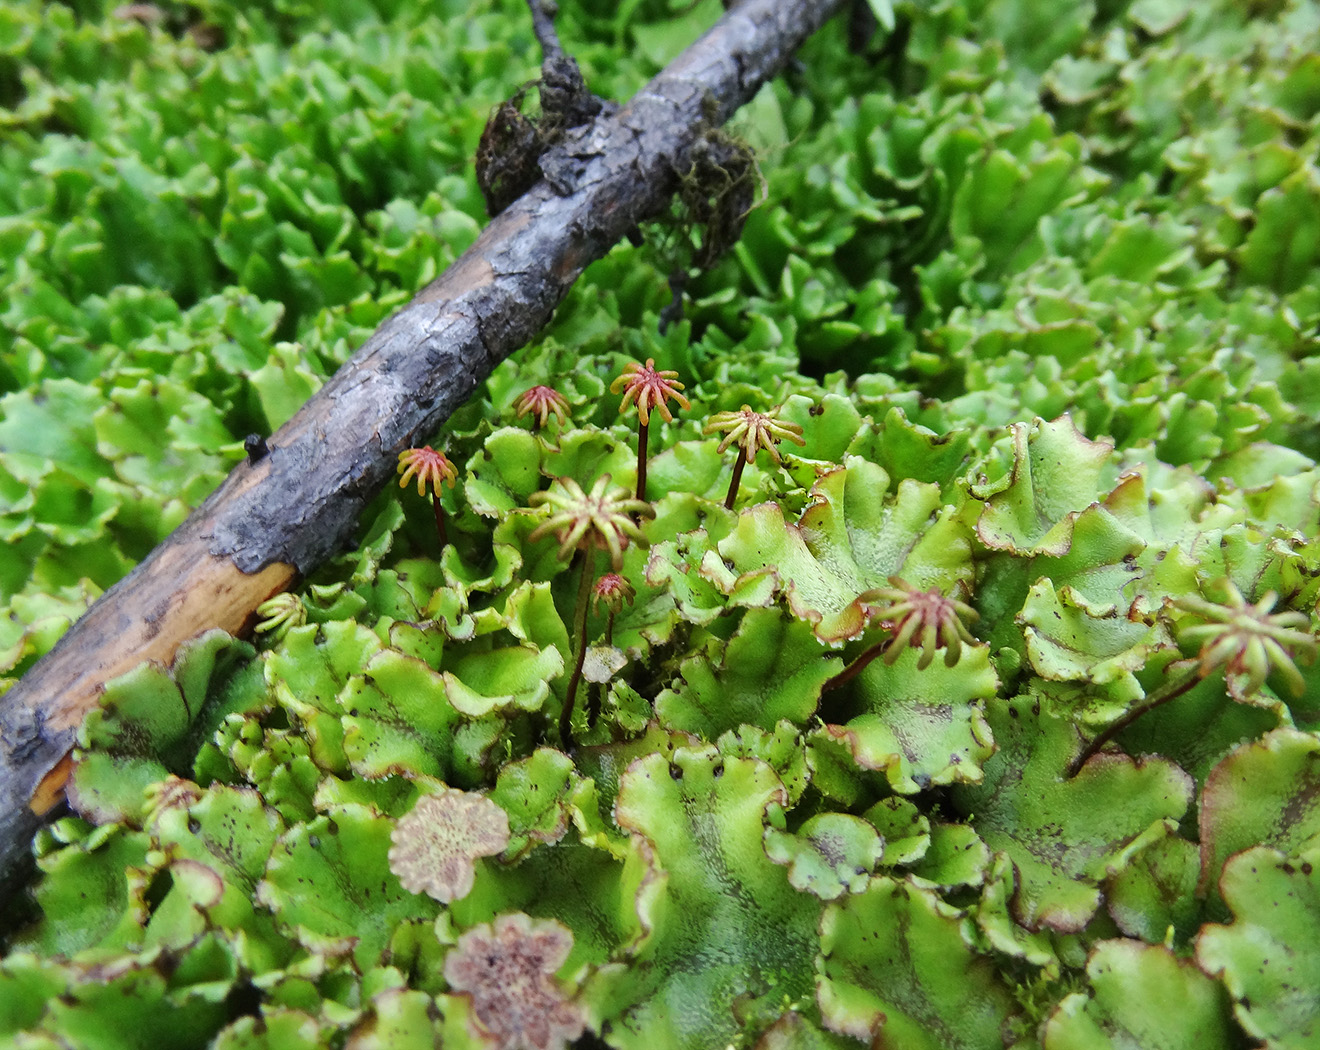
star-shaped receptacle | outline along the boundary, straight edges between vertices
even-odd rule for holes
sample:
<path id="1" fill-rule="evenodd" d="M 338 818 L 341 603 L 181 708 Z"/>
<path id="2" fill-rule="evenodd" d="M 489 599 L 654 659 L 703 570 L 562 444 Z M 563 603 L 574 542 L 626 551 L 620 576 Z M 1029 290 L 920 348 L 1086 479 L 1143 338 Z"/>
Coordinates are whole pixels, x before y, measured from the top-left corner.
<path id="1" fill-rule="evenodd" d="M 715 414 L 710 418 L 703 432 L 709 434 L 720 432 L 724 434 L 717 451 L 721 453 L 735 443 L 739 450 L 734 461 L 730 484 L 724 504 L 727 509 L 732 509 L 738 492 L 744 467 L 753 462 L 758 452 L 762 450 L 768 451 L 776 463 L 782 462 L 777 447 L 779 440 L 788 439 L 800 445 L 806 445 L 801 426 L 776 419 L 783 406 L 777 406 L 767 412 L 758 412 L 745 404 L 736 412 L 728 411 Z"/>
<path id="2" fill-rule="evenodd" d="M 457 479 L 457 468 L 444 454 L 427 445 L 421 448 L 411 448 L 399 453 L 397 471 L 401 476 L 399 486 L 404 489 L 413 478 L 417 478 L 419 495 L 425 496 L 429 487 L 433 495 L 438 496 L 441 482 L 453 488 Z"/>
<path id="3" fill-rule="evenodd" d="M 612 382 L 610 389 L 613 394 L 623 393 L 623 399 L 619 409 L 622 414 L 631 404 L 636 406 L 640 422 L 644 426 L 649 424 L 649 415 L 652 410 L 659 412 L 667 423 L 674 419 L 667 402 L 671 398 L 684 409 L 690 409 L 690 401 L 679 392 L 684 389 L 684 385 L 677 381 L 677 371 L 655 369 L 654 359 L 648 358 L 644 366 L 634 361 L 625 365 L 623 373 Z"/>
<path id="4" fill-rule="evenodd" d="M 253 629 L 256 634 L 269 634 L 273 642 L 281 639 L 291 630 L 306 624 L 307 617 L 305 605 L 299 596 L 290 592 L 283 592 L 268 599 L 259 605 L 256 610 L 258 622 Z"/>
<path id="5" fill-rule="evenodd" d="M 621 611 L 625 604 L 631 604 L 636 594 L 635 588 L 622 575 L 612 572 L 599 577 L 593 585 L 591 600 L 593 610 L 598 612 L 602 605 L 611 616 Z"/>
<path id="6" fill-rule="evenodd" d="M 457 469 L 444 453 L 437 451 L 428 445 L 421 448 L 410 448 L 399 454 L 397 470 L 401 474 L 400 487 L 405 488 L 413 478 L 417 479 L 419 495 L 425 496 L 429 487 L 431 493 L 435 526 L 442 553 L 448 543 L 447 528 L 440 498 L 440 486 L 445 483 L 452 489 L 457 481 Z"/>
<path id="7" fill-rule="evenodd" d="M 544 429 L 550 417 L 554 416 L 561 427 L 571 415 L 569 403 L 564 396 L 550 386 L 536 385 L 523 392 L 515 401 L 516 417 L 520 419 L 529 414 L 535 421 L 538 429 Z"/>
<path id="8" fill-rule="evenodd" d="M 924 669 L 929 666 L 938 650 L 945 649 L 944 663 L 951 668 L 958 662 L 963 644 L 974 645 L 976 641 L 963 621 L 979 619 L 977 611 L 961 600 L 946 596 L 937 587 L 922 591 L 897 576 L 890 576 L 887 587 L 874 588 L 860 595 L 858 601 L 873 607 L 873 615 L 893 633 L 885 645 L 883 660 L 892 665 L 906 647 L 918 648 L 921 653 L 917 669 Z"/>
<path id="9" fill-rule="evenodd" d="M 1196 657 L 1171 663 L 1166 670 L 1179 671 L 1097 735 L 1080 752 L 1070 765 L 1070 776 L 1140 717 L 1186 693 L 1190 688 L 1219 669 L 1224 669 L 1228 693 L 1237 702 L 1260 703 L 1254 698 L 1272 671 L 1278 671 L 1298 697 L 1305 691 L 1306 682 L 1294 661 L 1299 657 L 1311 662 L 1317 657 L 1317 640 L 1306 615 L 1297 611 L 1273 612 L 1278 596 L 1270 591 L 1254 603 L 1248 602 L 1234 582 L 1224 579 L 1220 583 L 1227 600 L 1214 603 L 1194 594 L 1171 599 L 1171 605 L 1208 621 L 1180 629 L 1179 641 L 1201 645 Z"/>
<path id="10" fill-rule="evenodd" d="M 648 502 L 629 497 L 625 489 L 612 485 L 608 474 L 598 479 L 589 493 L 571 478 L 558 478 L 549 490 L 533 494 L 530 501 L 535 506 L 548 506 L 551 514 L 528 535 L 532 542 L 552 532 L 560 543 L 560 557 L 567 559 L 577 549 L 588 550 L 603 549 L 608 551 L 613 569 L 621 568 L 623 551 L 630 541 L 646 546 L 647 541 L 633 516 L 654 517 L 656 513 Z"/>
<path id="11" fill-rule="evenodd" d="M 759 412 L 744 404 L 739 410 L 716 413 L 708 421 L 702 433 L 709 434 L 720 432 L 724 434 L 716 451 L 722 453 L 736 443 L 747 464 L 751 464 L 760 449 L 769 452 L 776 463 L 782 461 L 777 448 L 778 441 L 786 439 L 804 447 L 803 429 L 800 425 L 781 421 L 777 418 L 783 406 L 778 406 L 766 412 Z"/>
<path id="12" fill-rule="evenodd" d="M 1174 600 L 1174 606 L 1195 614 L 1208 622 L 1183 628 L 1179 633 L 1180 640 L 1201 644 L 1197 659 L 1200 677 L 1204 678 L 1220 668 L 1224 669 L 1230 694 L 1240 701 L 1259 691 L 1271 671 L 1278 670 L 1296 697 L 1305 691 L 1305 681 L 1295 661 L 1299 656 L 1309 663 L 1317 657 L 1317 640 L 1304 613 L 1294 611 L 1272 612 L 1278 600 L 1275 592 L 1268 592 L 1255 603 L 1248 602 L 1234 582 L 1226 580 L 1223 585 L 1228 600 L 1216 604 L 1197 596 L 1184 596 Z"/>

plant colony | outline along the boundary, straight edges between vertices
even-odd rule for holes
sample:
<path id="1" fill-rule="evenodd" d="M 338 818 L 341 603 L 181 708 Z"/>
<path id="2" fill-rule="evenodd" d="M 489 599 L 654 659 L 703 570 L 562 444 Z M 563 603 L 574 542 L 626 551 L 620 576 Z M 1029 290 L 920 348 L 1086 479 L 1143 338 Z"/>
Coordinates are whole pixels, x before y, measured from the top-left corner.
<path id="1" fill-rule="evenodd" d="M 937 0 L 874 8 L 888 29 L 850 53 L 840 21 L 746 111 L 741 131 L 762 148 L 765 195 L 733 251 L 688 284 L 687 318 L 658 333 L 674 253 L 623 245 L 588 271 L 544 337 L 498 370 L 424 455 L 400 464 L 434 504 L 397 491 L 375 505 L 358 548 L 265 609 L 253 643 L 214 634 L 114 682 L 81 732 L 71 815 L 41 833 L 30 908 L 13 908 L 0 978 L 0 1039 L 13 1046 L 453 1047 L 850 1047 L 1314 1047 L 1320 1039 L 1320 674 L 1311 663 L 1320 568 L 1319 10 L 1310 2 L 1066 2 Z M 532 35 L 520 3 L 190 5 L 43 5 L 31 0 L 0 11 L 5 355 L 0 370 L 4 673 L 13 680 L 242 456 L 242 435 L 277 427 L 371 328 L 476 236 L 482 205 L 469 166 L 485 114 L 531 74 Z M 718 4 L 565 3 L 559 28 L 599 93 L 624 98 L 718 13 Z"/>

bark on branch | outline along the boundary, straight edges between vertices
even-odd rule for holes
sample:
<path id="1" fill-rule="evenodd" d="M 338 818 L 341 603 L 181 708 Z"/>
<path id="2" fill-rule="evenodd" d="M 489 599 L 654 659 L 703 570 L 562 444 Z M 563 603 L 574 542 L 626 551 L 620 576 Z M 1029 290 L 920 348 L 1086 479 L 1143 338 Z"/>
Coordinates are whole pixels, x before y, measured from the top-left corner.
<path id="1" fill-rule="evenodd" d="M 0 896 L 13 883 L 42 817 L 61 801 L 77 726 L 109 681 L 147 659 L 170 664 L 180 643 L 213 626 L 238 634 L 251 627 L 255 606 L 317 567 L 350 540 L 365 505 L 393 475 L 397 453 L 434 432 L 501 360 L 535 336 L 585 267 L 668 202 L 682 159 L 705 127 L 722 122 L 755 93 L 843 0 L 743 0 L 617 112 L 570 131 L 540 162 L 546 178 L 492 221 L 465 255 L 379 328 L 326 385 L 268 441 L 268 455 L 239 465 L 197 511 L 125 579 L 110 589 L 0 702 Z"/>

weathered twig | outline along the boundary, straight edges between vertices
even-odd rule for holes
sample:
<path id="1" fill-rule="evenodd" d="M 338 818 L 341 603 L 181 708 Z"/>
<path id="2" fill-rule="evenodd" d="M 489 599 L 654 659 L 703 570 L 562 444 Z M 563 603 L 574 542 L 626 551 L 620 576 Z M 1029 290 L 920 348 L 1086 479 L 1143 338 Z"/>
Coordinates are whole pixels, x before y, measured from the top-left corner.
<path id="1" fill-rule="evenodd" d="M 557 34 L 554 23 L 554 19 L 558 12 L 558 6 L 555 0 L 527 0 L 535 35 L 541 47 L 544 61 L 565 57 L 565 53 Z"/>
<path id="2" fill-rule="evenodd" d="M 76 728 L 107 682 L 147 659 L 169 664 L 181 642 L 213 626 L 238 634 L 251 626 L 256 606 L 319 565 L 351 539 L 364 506 L 393 474 L 398 452 L 433 433 L 499 362 L 536 335 L 584 268 L 668 202 L 687 151 L 710 122 L 721 122 L 756 93 L 842 0 L 743 0 L 619 111 L 572 130 L 540 162 L 546 178 L 492 221 L 472 247 L 407 306 L 387 320 L 321 390 L 268 441 L 268 455 L 240 465 L 191 517 L 126 578 L 110 589 L 0 702 L 0 879 L 13 875 L 40 820 L 61 798 Z"/>

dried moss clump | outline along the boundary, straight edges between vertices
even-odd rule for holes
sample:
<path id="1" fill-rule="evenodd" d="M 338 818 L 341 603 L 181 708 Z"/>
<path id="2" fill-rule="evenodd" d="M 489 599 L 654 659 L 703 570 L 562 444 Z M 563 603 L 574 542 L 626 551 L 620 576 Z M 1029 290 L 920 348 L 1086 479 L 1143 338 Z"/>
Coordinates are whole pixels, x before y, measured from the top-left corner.
<path id="1" fill-rule="evenodd" d="M 475 877 L 474 861 L 478 858 L 498 854 L 508 845 L 510 834 L 508 818 L 503 809 L 480 794 L 447 789 L 441 792 L 423 797 L 406 816 L 400 819 L 391 837 L 392 844 L 388 856 L 391 869 L 405 888 L 414 893 L 426 893 L 442 904 L 463 898 L 472 888 Z"/>
<path id="2" fill-rule="evenodd" d="M 555 971 L 566 961 L 574 940 L 570 931 L 555 921 L 534 921 L 523 913 L 498 916 L 492 924 L 482 924 L 465 933 L 445 960 L 444 975 L 452 988 L 471 997 L 476 1018 L 496 1037 L 499 1050 L 549 1050 L 563 1047 L 583 1033 L 586 1024 L 581 1009 L 567 997 L 554 979 Z"/>

